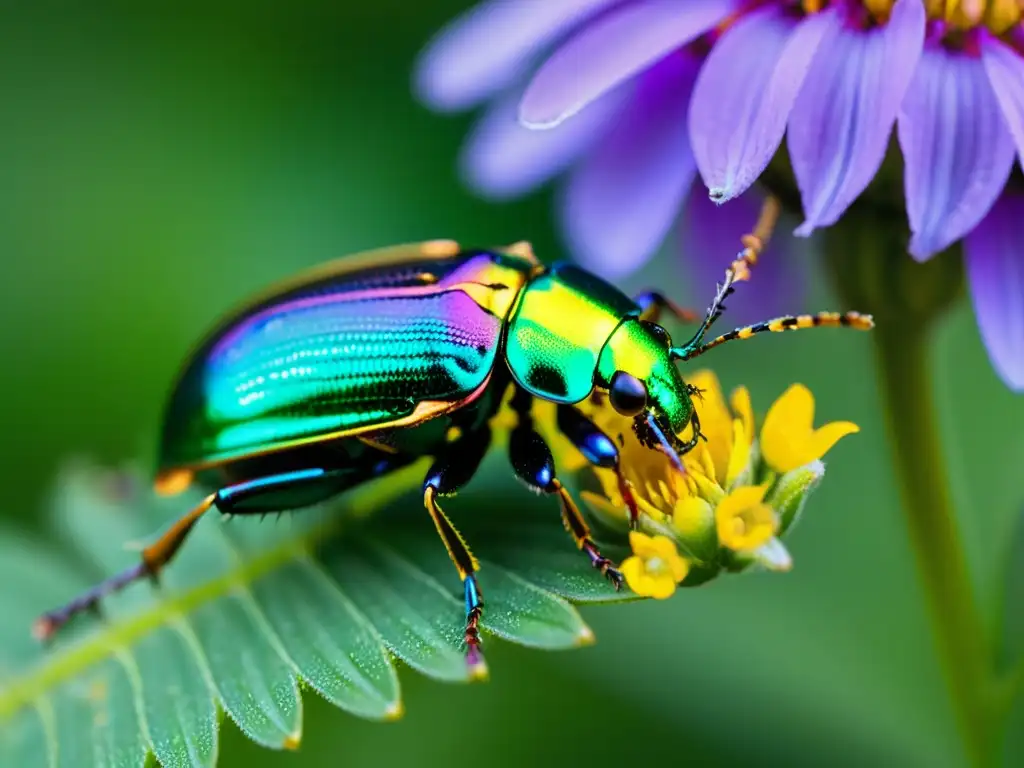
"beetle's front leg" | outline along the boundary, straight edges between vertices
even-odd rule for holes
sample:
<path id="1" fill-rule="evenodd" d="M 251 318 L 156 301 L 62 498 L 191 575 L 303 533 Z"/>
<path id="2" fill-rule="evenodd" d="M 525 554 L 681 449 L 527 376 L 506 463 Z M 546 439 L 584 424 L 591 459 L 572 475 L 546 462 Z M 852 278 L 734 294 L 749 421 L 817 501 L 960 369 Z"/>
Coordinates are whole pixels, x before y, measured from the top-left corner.
<path id="1" fill-rule="evenodd" d="M 557 428 L 591 464 L 597 467 L 614 470 L 617 478 L 620 494 L 628 509 L 630 528 L 637 529 L 639 522 L 639 510 L 631 485 L 622 472 L 619 453 L 612 438 L 606 434 L 587 417 L 573 406 L 564 404 L 557 407 Z"/>
<path id="2" fill-rule="evenodd" d="M 475 576 L 480 566 L 461 535 L 438 504 L 437 497 L 452 494 L 468 482 L 476 472 L 490 443 L 490 429 L 485 427 L 466 434 L 450 445 L 438 456 L 428 472 L 423 484 L 424 504 L 464 584 L 466 619 L 465 635 L 466 657 L 471 679 L 486 679 L 488 672 L 480 647 L 481 643 L 479 625 L 484 605 L 483 597 Z"/>
<path id="3" fill-rule="evenodd" d="M 529 411 L 529 395 L 518 389 L 511 403 L 519 418 L 518 424 L 510 435 L 509 450 L 510 461 L 518 477 L 534 490 L 550 495 L 557 495 L 560 503 L 563 524 L 572 536 L 578 548 L 586 553 L 594 567 L 598 570 L 618 589 L 622 587 L 623 577 L 612 561 L 603 556 L 593 539 L 590 529 L 576 504 L 567 490 L 556 477 L 554 461 L 550 448 L 534 428 Z"/>

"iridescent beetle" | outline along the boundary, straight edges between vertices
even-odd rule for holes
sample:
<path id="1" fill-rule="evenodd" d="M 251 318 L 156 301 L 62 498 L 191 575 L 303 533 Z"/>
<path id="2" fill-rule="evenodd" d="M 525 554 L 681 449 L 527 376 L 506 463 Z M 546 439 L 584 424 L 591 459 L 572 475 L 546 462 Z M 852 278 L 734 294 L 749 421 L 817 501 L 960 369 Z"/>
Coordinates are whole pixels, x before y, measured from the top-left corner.
<path id="1" fill-rule="evenodd" d="M 679 347 L 656 321 L 665 310 L 690 323 L 698 318 L 651 292 L 632 299 L 592 274 L 568 263 L 545 268 L 524 243 L 497 251 L 461 249 L 454 241 L 436 241 L 384 249 L 342 259 L 300 275 L 223 320 L 190 357 L 171 395 L 165 418 L 156 488 L 161 493 L 177 493 L 196 483 L 215 490 L 143 551 L 140 562 L 37 621 L 35 635 L 47 639 L 77 613 L 95 608 L 103 597 L 143 577 L 154 578 L 170 562 L 200 517 L 212 508 L 231 515 L 273 512 L 313 505 L 427 455 L 435 459 L 422 484 L 424 504 L 465 586 L 467 662 L 474 677 L 486 674 L 478 633 L 484 600 L 476 579 L 478 561 L 438 504 L 438 497 L 454 493 L 472 478 L 491 441 L 489 421 L 512 388 L 510 405 L 519 419 L 509 441 L 509 456 L 516 475 L 536 491 L 558 498 L 564 525 L 595 568 L 620 587 L 622 575 L 594 544 L 587 523 L 556 474 L 552 453 L 533 426 L 529 408 L 534 397 L 558 403 L 557 426 L 591 463 L 614 470 L 619 465 L 615 443 L 573 406 L 599 393 L 632 422 L 641 442 L 668 455 L 681 471 L 683 455 L 702 437 L 692 394 L 675 367 L 724 342 L 760 333 L 826 325 L 870 329 L 871 318 L 857 313 L 790 316 L 741 328 L 705 342 L 736 282 L 747 279 L 778 210 L 768 205 L 754 234 L 747 237 L 694 336 Z M 621 487 L 634 522 L 638 513 L 626 482 Z"/>

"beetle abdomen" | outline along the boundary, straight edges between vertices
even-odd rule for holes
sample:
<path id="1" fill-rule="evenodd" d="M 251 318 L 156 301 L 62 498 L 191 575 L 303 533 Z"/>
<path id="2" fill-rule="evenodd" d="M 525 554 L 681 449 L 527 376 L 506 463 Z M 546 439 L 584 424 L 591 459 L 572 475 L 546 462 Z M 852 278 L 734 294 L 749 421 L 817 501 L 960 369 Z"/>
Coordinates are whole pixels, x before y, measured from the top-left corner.
<path id="1" fill-rule="evenodd" d="M 273 450 L 293 444 L 388 425 L 413 414 L 422 403 L 455 402 L 472 394 L 486 382 L 497 355 L 505 315 L 526 278 L 523 270 L 491 254 L 468 255 L 457 269 L 448 269 L 436 283 L 428 273 L 420 284 L 366 288 L 338 278 L 284 293 L 280 301 L 266 300 L 238 317 L 211 338 L 193 359 L 179 383 L 167 412 L 161 469 L 210 464 Z"/>

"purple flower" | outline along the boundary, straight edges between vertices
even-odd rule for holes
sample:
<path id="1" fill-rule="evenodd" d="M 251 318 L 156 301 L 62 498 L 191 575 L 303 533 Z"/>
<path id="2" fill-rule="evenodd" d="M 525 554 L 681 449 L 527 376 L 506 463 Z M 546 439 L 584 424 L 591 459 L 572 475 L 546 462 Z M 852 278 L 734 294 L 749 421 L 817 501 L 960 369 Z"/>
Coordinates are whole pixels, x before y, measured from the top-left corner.
<path id="1" fill-rule="evenodd" d="M 711 289 L 734 255 L 739 237 L 748 231 L 760 208 L 759 196 L 753 191 L 731 206 L 711 206 L 697 185 L 697 170 L 686 125 L 690 96 L 706 49 L 698 40 L 734 9 L 732 0 L 621 3 L 617 0 L 493 0 L 475 8 L 442 33 L 424 55 L 417 69 L 417 90 L 424 101 L 442 111 L 462 110 L 489 99 L 489 106 L 467 139 L 460 159 L 461 173 L 472 188 L 494 201 L 517 197 L 560 175 L 559 224 L 577 260 L 606 277 L 619 278 L 635 270 L 660 247 L 678 220 L 690 224 L 679 229 L 679 248 L 691 255 L 697 279 Z M 793 269 L 778 252 L 794 242 L 779 232 L 759 268 L 757 288 L 730 308 L 739 322 L 793 309 L 785 301 L 793 292 Z M 548 130 L 534 130 L 519 123 L 519 111 L 530 105 L 559 125 Z M 535 65 L 554 49 L 546 67 L 538 72 Z"/>
<path id="2" fill-rule="evenodd" d="M 1024 391 L 1024 242 L 1015 214 L 1024 214 L 1024 190 L 1018 198 L 1006 185 L 1017 156 L 1024 164 L 1024 31 L 1019 0 L 681 0 L 489 0 L 455 22 L 428 48 L 417 70 L 420 98 L 438 109 L 456 110 L 495 100 L 466 143 L 461 168 L 472 187 L 498 200 L 518 195 L 564 173 L 559 219 L 575 255 L 591 268 L 613 278 L 633 270 L 661 244 L 683 210 L 683 252 L 700 252 L 697 244 L 741 232 L 751 221 L 745 204 L 709 208 L 690 191 L 698 174 L 717 203 L 745 196 L 776 153 L 785 135 L 804 215 L 798 236 L 835 223 L 881 168 L 894 128 L 903 157 L 911 255 L 922 261 L 962 239 L 977 319 L 994 367 L 1013 390 Z"/>

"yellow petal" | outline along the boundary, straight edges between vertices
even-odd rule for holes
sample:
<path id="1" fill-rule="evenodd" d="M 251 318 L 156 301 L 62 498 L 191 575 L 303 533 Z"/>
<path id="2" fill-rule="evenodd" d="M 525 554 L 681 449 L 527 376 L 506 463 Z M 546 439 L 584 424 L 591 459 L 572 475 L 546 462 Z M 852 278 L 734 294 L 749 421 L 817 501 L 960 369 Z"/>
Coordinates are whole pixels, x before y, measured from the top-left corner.
<path id="1" fill-rule="evenodd" d="M 733 447 L 730 453 L 727 471 L 725 479 L 725 487 L 731 486 L 746 467 L 749 461 L 751 449 L 755 436 L 755 425 L 753 411 L 749 391 L 741 385 L 733 391 L 730 400 L 730 406 L 735 416 L 732 423 L 733 433 Z"/>
<path id="2" fill-rule="evenodd" d="M 655 599 L 666 599 L 672 596 L 676 590 L 676 582 L 668 572 L 657 576 L 653 576 L 648 579 L 647 587 L 649 596 Z"/>
<path id="3" fill-rule="evenodd" d="M 622 562 L 620 568 L 631 590 L 639 595 L 662 599 L 669 597 L 674 593 L 677 582 L 685 578 L 688 571 L 688 564 L 678 553 L 675 543 L 669 537 L 662 535 L 651 537 L 639 532 L 630 532 L 630 544 L 635 554 Z"/>
<path id="4" fill-rule="evenodd" d="M 741 486 L 730 493 L 721 501 L 716 509 L 716 528 L 720 544 L 736 551 L 746 551 L 756 549 L 770 541 L 777 531 L 778 525 L 777 516 L 772 508 L 762 501 L 768 485 L 758 486 Z"/>
<path id="5" fill-rule="evenodd" d="M 620 566 L 620 571 L 623 575 L 627 584 L 634 593 L 640 596 L 661 599 L 671 596 L 675 590 L 675 584 L 667 574 L 659 575 L 653 575 L 646 570 L 644 562 L 642 558 L 634 556 L 623 561 Z"/>
<path id="6" fill-rule="evenodd" d="M 619 520 L 624 521 L 628 519 L 628 510 L 623 506 L 617 506 L 604 497 L 589 491 L 580 491 L 580 500 L 597 516 L 612 520 Z"/>
<path id="7" fill-rule="evenodd" d="M 725 487 L 730 487 L 748 466 L 751 450 L 751 442 L 746 439 L 746 428 L 741 419 L 734 419 L 733 424 L 733 447 L 729 457 L 725 481 Z"/>
<path id="8" fill-rule="evenodd" d="M 743 428 L 743 433 L 748 443 L 752 443 L 755 435 L 755 426 L 753 410 L 749 392 L 743 385 L 735 389 L 732 394 L 730 400 L 730 406 L 734 414 L 741 421 Z"/>
<path id="9" fill-rule="evenodd" d="M 720 510 L 724 509 L 730 511 L 744 507 L 748 507 L 762 502 L 767 491 L 768 484 L 761 484 L 763 485 L 743 486 L 735 489 L 731 492 L 719 503 L 718 508 Z"/>
<path id="10" fill-rule="evenodd" d="M 627 584 L 634 593 L 643 596 L 649 596 L 649 590 L 648 585 L 649 579 L 644 568 L 643 560 L 639 557 L 633 556 L 622 561 L 619 567 L 619 569 L 625 579 Z"/>
<path id="11" fill-rule="evenodd" d="M 675 543 L 668 537 L 664 535 L 657 535 L 651 538 L 651 547 L 653 551 L 652 557 L 658 558 L 665 563 L 669 563 L 674 559 L 679 559 L 678 551 Z"/>
<path id="12" fill-rule="evenodd" d="M 814 399 L 809 389 L 801 384 L 794 384 L 772 405 L 767 414 L 761 432 L 761 448 L 765 461 L 777 472 L 784 473 L 820 458 L 842 437 L 859 431 L 859 427 L 851 422 L 832 422 L 817 429 L 813 429 Z"/>
<path id="13" fill-rule="evenodd" d="M 599 481 L 603 493 L 615 506 L 625 508 L 625 503 L 621 496 L 618 477 L 613 470 L 594 468 L 594 474 Z"/>
<path id="14" fill-rule="evenodd" d="M 663 521 L 667 515 L 659 509 L 653 506 L 641 495 L 635 495 L 635 499 L 640 512 L 648 516 L 657 521 Z"/>
<path id="15" fill-rule="evenodd" d="M 708 370 L 700 370 L 685 378 L 688 383 L 705 390 L 702 395 L 692 398 L 700 420 L 702 433 L 707 437 L 707 442 L 701 444 L 697 450 L 706 451 L 710 457 L 714 476 L 720 484 L 724 483 L 727 470 L 729 457 L 732 447 L 732 415 L 727 406 L 717 378 L 714 373 Z"/>
<path id="16" fill-rule="evenodd" d="M 669 561 L 669 565 L 673 579 L 676 584 L 681 583 L 686 577 L 689 571 L 689 564 L 685 559 L 677 554 L 673 559 Z"/>
<path id="17" fill-rule="evenodd" d="M 658 550 L 652 537 L 639 531 L 630 531 L 629 536 L 630 547 L 635 555 L 645 559 L 649 557 L 658 556 Z"/>
<path id="18" fill-rule="evenodd" d="M 714 457 L 709 447 L 710 443 L 701 443 L 698 447 L 696 458 L 699 470 L 708 478 L 715 481 L 717 483 L 721 484 Z"/>
<path id="19" fill-rule="evenodd" d="M 696 488 L 697 494 L 706 499 L 713 505 L 717 505 L 726 494 L 722 488 L 713 480 L 700 473 L 694 472 L 688 476 L 693 482 Z"/>

